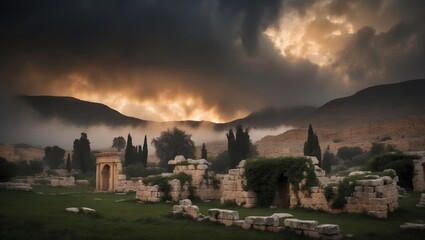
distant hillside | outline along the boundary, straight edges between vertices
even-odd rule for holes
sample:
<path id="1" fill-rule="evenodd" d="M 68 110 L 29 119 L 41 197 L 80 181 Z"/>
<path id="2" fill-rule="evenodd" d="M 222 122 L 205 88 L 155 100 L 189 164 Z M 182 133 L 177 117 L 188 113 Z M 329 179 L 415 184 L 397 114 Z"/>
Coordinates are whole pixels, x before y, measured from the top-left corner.
<path id="1" fill-rule="evenodd" d="M 362 90 L 351 96 L 333 100 L 327 103 L 313 112 L 297 119 L 291 121 L 292 125 L 300 127 L 305 127 L 312 123 L 313 127 L 328 128 L 343 128 L 381 121 L 402 119 L 408 117 L 425 115 L 425 78 L 418 80 L 413 80 L 392 84 L 375 86 Z"/>
<path id="2" fill-rule="evenodd" d="M 274 108 L 268 108 L 258 111 L 254 112 L 250 114 L 244 118 L 239 119 L 223 124 L 219 124 L 215 127 L 221 130 L 241 124 L 244 126 L 252 128 L 271 128 L 280 126 L 284 124 L 288 124 L 290 121 L 313 112 L 317 108 L 310 106 L 296 106 L 298 107 Z"/>
<path id="3" fill-rule="evenodd" d="M 102 123 L 111 126 L 136 125 L 142 125 L 147 123 L 147 121 L 131 117 L 126 116 L 111 108 L 103 104 L 96 103 L 85 101 L 70 97 L 46 96 L 20 96 L 20 99 L 36 110 L 40 115 L 46 118 L 58 118 L 75 125 L 83 126 L 96 125 Z"/>

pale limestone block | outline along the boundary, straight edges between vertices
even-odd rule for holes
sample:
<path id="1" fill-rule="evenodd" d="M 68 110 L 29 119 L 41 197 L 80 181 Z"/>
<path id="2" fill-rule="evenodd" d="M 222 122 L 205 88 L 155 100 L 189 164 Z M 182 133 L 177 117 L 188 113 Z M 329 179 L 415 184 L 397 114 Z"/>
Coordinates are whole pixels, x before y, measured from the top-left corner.
<path id="1" fill-rule="evenodd" d="M 317 226 L 316 230 L 321 234 L 330 235 L 340 234 L 340 229 L 339 225 L 331 224 L 322 224 L 318 226 Z"/>
<path id="2" fill-rule="evenodd" d="M 94 213 L 97 211 L 95 209 L 84 207 L 81 208 L 84 213 L 89 214 Z"/>
<path id="3" fill-rule="evenodd" d="M 69 207 L 64 209 L 66 210 L 66 211 L 70 213 L 79 213 L 79 209 L 76 207 Z"/>
<path id="4" fill-rule="evenodd" d="M 279 218 L 279 219 L 284 218 L 284 219 L 289 218 L 293 218 L 293 215 L 288 213 L 275 213 L 271 215 L 272 217 L 275 216 Z"/>
<path id="5" fill-rule="evenodd" d="M 293 218 L 287 218 L 289 219 L 285 219 L 284 224 L 287 227 L 294 229 L 309 230 L 314 231 L 316 227 L 318 224 L 318 222 L 313 220 L 301 220 Z"/>

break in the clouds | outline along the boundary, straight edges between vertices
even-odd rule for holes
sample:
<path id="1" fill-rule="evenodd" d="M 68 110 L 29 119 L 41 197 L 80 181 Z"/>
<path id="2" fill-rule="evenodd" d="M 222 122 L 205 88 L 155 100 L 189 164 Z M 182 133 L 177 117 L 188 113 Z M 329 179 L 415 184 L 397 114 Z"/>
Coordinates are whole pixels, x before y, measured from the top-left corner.
<path id="1" fill-rule="evenodd" d="M 230 120 L 266 106 L 299 105 L 319 105 L 333 98 L 346 95 L 367 86 L 425 77 L 425 2 L 421 0 L 313 0 L 213 0 L 79 1 L 3 1 L 0 5 L 0 25 L 1 29 L 0 46 L 0 82 L 2 90 L 13 93 L 39 95 L 68 95 L 91 101 L 102 102 L 126 114 L 146 119 L 163 121 L 188 119 L 220 121 Z"/>

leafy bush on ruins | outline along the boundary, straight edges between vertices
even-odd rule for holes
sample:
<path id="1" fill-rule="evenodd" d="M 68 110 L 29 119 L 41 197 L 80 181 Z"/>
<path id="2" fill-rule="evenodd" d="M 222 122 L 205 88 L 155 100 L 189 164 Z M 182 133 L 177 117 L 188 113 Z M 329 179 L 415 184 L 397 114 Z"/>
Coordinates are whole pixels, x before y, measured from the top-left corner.
<path id="1" fill-rule="evenodd" d="M 168 183 L 170 180 L 177 179 L 179 180 L 182 187 L 187 181 L 190 185 L 189 186 L 189 190 L 191 191 L 195 190 L 191 187 L 192 177 L 191 175 L 183 173 L 177 173 L 179 174 L 168 175 L 170 176 L 158 175 L 144 178 L 143 180 L 143 184 L 151 186 L 158 185 L 159 189 L 160 192 L 164 192 L 164 196 L 163 200 L 165 201 L 171 199 L 170 193 L 171 187 L 169 183 Z M 193 197 L 193 192 L 191 192 L 191 197 Z"/>
<path id="2" fill-rule="evenodd" d="M 314 165 L 310 159 L 302 157 L 281 157 L 277 158 L 259 158 L 247 161 L 245 168 L 245 176 L 247 180 L 247 184 L 246 188 L 254 191 L 257 194 L 258 206 L 270 206 L 274 200 L 278 183 L 278 179 L 282 176 L 287 177 L 292 189 L 296 193 L 299 191 L 307 192 L 310 188 L 319 184 L 314 171 Z"/>

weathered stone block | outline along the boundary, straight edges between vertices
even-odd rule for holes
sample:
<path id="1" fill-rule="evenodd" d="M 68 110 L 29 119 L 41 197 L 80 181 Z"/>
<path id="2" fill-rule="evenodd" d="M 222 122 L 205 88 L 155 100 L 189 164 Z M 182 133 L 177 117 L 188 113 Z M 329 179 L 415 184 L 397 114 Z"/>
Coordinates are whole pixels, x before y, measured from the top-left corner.
<path id="1" fill-rule="evenodd" d="M 339 225 L 331 224 L 321 224 L 316 227 L 316 229 L 320 234 L 331 235 L 338 234 L 340 233 L 340 229 Z"/>
<path id="2" fill-rule="evenodd" d="M 70 213 L 79 213 L 79 209 L 76 207 L 68 207 L 70 208 L 65 208 L 66 211 Z"/>
<path id="3" fill-rule="evenodd" d="M 289 218 L 293 218 L 293 215 L 292 214 L 284 213 L 275 213 L 270 216 L 275 217 L 273 216 L 280 218 L 278 219 L 285 218 L 283 219 Z"/>
<path id="4" fill-rule="evenodd" d="M 288 218 L 290 219 L 285 219 L 284 224 L 287 227 L 294 229 L 309 230 L 314 231 L 318 224 L 318 222 L 313 220 L 301 220 L 293 218 Z"/>

